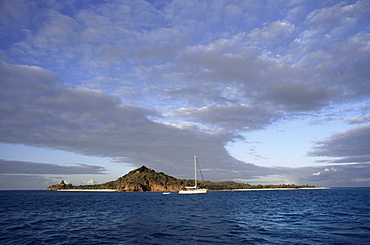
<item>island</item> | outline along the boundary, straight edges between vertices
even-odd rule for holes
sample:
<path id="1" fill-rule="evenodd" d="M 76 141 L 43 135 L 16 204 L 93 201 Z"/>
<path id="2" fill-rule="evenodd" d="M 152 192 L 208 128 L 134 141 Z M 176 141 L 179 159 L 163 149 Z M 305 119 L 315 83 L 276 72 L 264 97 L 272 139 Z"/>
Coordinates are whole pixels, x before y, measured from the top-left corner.
<path id="1" fill-rule="evenodd" d="M 102 184 L 90 185 L 83 185 L 75 186 L 71 184 L 66 184 L 63 179 L 59 184 L 48 186 L 46 190 L 59 191 L 111 191 L 134 192 L 174 192 L 179 190 L 185 186 L 190 186 L 194 185 L 194 180 L 186 179 L 179 179 L 161 172 L 157 172 L 144 166 L 131 171 L 130 172 L 114 181 L 107 182 Z M 230 191 L 259 190 L 277 190 L 296 189 L 317 188 L 313 185 L 296 185 L 292 184 L 270 185 L 251 185 L 247 183 L 238 183 L 231 181 L 218 182 L 204 181 L 199 181 L 198 186 L 208 189 L 210 191 Z"/>

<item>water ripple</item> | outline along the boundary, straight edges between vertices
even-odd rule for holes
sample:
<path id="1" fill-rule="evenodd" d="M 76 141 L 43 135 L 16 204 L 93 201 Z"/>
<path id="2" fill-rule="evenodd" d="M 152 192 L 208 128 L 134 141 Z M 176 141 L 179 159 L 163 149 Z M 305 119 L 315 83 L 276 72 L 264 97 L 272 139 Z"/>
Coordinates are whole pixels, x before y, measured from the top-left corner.
<path id="1" fill-rule="evenodd" d="M 204 195 L 185 196 L 181 195 L 161 195 L 161 193 L 70 193 L 35 191 L 0 191 L 0 239 L 3 244 L 368 244 L 370 231 L 370 189 L 333 189 L 331 190 L 270 191 L 240 192 L 211 192 Z"/>

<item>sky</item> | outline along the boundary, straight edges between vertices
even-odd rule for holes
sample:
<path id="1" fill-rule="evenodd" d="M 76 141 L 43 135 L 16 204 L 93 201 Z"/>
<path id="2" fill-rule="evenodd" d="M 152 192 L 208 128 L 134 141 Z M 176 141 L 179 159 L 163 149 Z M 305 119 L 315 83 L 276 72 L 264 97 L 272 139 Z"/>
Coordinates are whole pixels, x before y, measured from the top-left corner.
<path id="1" fill-rule="evenodd" d="M 56 1 L 0 0 L 0 189 L 43 189 L 62 180 L 76 185 L 108 182 L 115 179 L 142 165 L 178 178 L 193 179 L 193 155 L 197 156 L 204 178 L 213 181 L 232 181 L 254 184 L 289 184 L 337 187 L 370 187 L 370 0 L 349 1 L 251 0 L 232 1 L 158 0 L 145 1 L 81 0 Z"/>

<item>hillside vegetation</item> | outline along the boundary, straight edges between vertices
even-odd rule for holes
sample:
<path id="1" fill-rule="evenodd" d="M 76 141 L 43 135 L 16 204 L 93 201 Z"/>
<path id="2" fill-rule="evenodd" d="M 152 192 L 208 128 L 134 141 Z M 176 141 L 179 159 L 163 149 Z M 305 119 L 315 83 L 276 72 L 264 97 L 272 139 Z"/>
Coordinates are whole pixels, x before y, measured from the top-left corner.
<path id="1" fill-rule="evenodd" d="M 93 185 L 83 185 L 75 186 L 71 184 L 67 184 L 62 180 L 60 184 L 49 186 L 46 190 L 57 190 L 80 189 L 87 189 L 91 190 L 98 189 L 113 189 L 118 191 L 141 192 L 146 192 L 150 191 L 154 192 L 171 191 L 178 191 L 181 187 L 194 185 L 194 180 L 178 179 L 161 172 L 157 172 L 146 167 L 144 166 L 131 171 L 127 174 L 121 177 L 116 180 L 101 184 Z M 238 183 L 231 181 L 221 182 L 199 181 L 198 186 L 210 190 L 222 190 L 245 189 L 279 188 L 300 188 L 304 187 L 308 188 L 316 186 L 276 185 L 253 185 L 242 183 Z"/>

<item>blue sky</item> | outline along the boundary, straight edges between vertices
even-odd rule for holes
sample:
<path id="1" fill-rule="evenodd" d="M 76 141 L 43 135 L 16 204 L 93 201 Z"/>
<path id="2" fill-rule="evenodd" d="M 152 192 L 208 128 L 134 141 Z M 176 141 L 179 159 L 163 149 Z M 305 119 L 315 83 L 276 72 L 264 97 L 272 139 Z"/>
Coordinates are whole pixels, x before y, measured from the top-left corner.
<path id="1" fill-rule="evenodd" d="M 192 178 L 192 156 L 197 155 L 205 178 L 212 181 L 231 180 L 256 184 L 313 184 L 319 186 L 370 186 L 370 29 L 369 25 L 370 1 L 159 1 L 20 1 L 0 0 L 0 94 L 1 125 L 0 130 L 0 189 L 42 189 L 63 179 L 74 184 L 99 183 L 113 180 L 142 165 L 181 178 Z"/>

